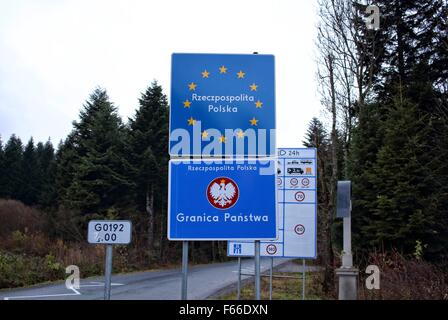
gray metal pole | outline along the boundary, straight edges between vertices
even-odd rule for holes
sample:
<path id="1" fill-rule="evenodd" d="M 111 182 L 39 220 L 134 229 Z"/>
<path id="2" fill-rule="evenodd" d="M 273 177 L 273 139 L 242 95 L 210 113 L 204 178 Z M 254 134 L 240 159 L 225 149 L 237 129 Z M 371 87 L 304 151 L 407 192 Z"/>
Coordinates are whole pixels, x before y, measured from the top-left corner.
<path id="1" fill-rule="evenodd" d="M 348 216 L 343 218 L 343 245 L 342 266 L 348 268 L 354 267 L 353 266 L 353 259 L 351 249 L 351 216 Z"/>
<path id="2" fill-rule="evenodd" d="M 260 240 L 255 240 L 255 298 L 256 300 L 260 300 Z"/>
<path id="3" fill-rule="evenodd" d="M 237 292 L 237 300 L 240 300 L 241 292 L 241 257 L 238 257 L 238 275 Z"/>
<path id="4" fill-rule="evenodd" d="M 106 250 L 105 271 L 105 279 L 104 300 L 110 300 L 111 290 L 111 280 L 112 266 L 113 250 L 113 246 L 109 244 L 109 245 L 106 246 Z"/>
<path id="5" fill-rule="evenodd" d="M 182 278 L 181 299 L 183 300 L 187 300 L 187 290 L 188 270 L 188 241 L 183 241 L 182 254 Z"/>
<path id="6" fill-rule="evenodd" d="M 272 300 L 272 288 L 273 282 L 272 284 L 273 280 L 273 263 L 274 259 L 275 258 L 271 257 L 270 275 L 270 279 L 269 294 L 269 300 Z"/>
<path id="7" fill-rule="evenodd" d="M 305 292 L 306 276 L 306 272 L 305 267 L 306 269 L 306 263 L 305 259 L 302 259 L 303 261 L 302 279 L 302 300 L 305 300 Z"/>

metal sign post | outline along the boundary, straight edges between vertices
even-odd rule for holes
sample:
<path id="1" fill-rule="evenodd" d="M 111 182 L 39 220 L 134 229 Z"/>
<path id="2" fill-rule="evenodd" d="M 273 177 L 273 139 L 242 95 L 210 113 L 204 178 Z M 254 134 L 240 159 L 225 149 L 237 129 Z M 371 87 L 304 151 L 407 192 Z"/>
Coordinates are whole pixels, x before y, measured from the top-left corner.
<path id="1" fill-rule="evenodd" d="M 188 271 L 188 241 L 183 241 L 182 252 L 182 278 L 181 299 L 183 300 L 187 300 L 187 291 Z"/>
<path id="2" fill-rule="evenodd" d="M 241 257 L 238 257 L 238 274 L 237 291 L 237 300 L 240 300 L 241 294 Z"/>
<path id="3" fill-rule="evenodd" d="M 260 300 L 260 240 L 256 240 L 255 243 L 255 298 L 256 300 Z"/>
<path id="4" fill-rule="evenodd" d="M 302 269 L 302 300 L 305 300 L 305 292 L 306 276 L 306 272 L 305 267 L 306 269 L 306 264 L 305 259 L 302 259 L 303 264 Z"/>
<path id="5" fill-rule="evenodd" d="M 353 258 L 351 250 L 351 188 L 352 190 L 351 181 L 338 181 L 337 190 L 337 217 L 343 218 L 343 242 L 342 265 L 339 269 L 335 269 L 339 279 L 339 288 L 338 296 L 339 300 L 357 300 L 357 278 L 359 272 L 357 268 L 353 267 Z"/>
<path id="6" fill-rule="evenodd" d="M 110 300 L 111 286 L 111 275 L 112 271 L 113 251 L 113 246 L 109 244 L 106 247 L 105 271 L 105 283 L 104 296 L 104 300 Z"/>
<path id="7" fill-rule="evenodd" d="M 132 228 L 132 224 L 130 221 L 120 220 L 91 220 L 88 225 L 88 242 L 92 244 L 106 244 L 105 273 L 104 300 L 110 300 L 111 292 L 111 280 L 113 256 L 113 244 L 128 244 L 131 242 Z"/>
<path id="8" fill-rule="evenodd" d="M 273 267 L 274 263 L 273 262 L 274 260 L 272 256 L 270 260 L 271 263 L 270 268 L 270 276 L 269 274 L 270 278 L 269 291 L 269 300 L 272 300 L 272 290 L 273 274 Z"/>

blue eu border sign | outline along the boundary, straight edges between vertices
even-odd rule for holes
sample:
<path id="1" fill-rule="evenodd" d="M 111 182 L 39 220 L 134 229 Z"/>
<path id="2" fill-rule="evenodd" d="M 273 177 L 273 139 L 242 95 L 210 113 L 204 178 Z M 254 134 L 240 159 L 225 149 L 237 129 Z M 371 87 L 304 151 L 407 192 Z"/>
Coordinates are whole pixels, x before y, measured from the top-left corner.
<path id="1" fill-rule="evenodd" d="M 274 55 L 234 54 L 190 54 L 174 53 L 172 57 L 171 94 L 170 109 L 170 131 L 169 152 L 171 157 L 182 156 L 217 156 L 221 155 L 236 156 L 275 156 L 276 149 L 275 142 L 275 70 Z"/>
<path id="2" fill-rule="evenodd" d="M 277 202 L 279 219 L 278 230 L 278 238 L 274 241 L 262 241 L 260 248 L 262 256 L 274 257 L 295 258 L 316 259 L 317 209 L 317 163 L 316 154 L 317 150 L 314 148 L 279 148 L 278 152 L 277 193 L 278 191 Z M 253 241 L 228 241 L 228 256 L 253 256 L 254 252 L 254 245 Z"/>
<path id="3" fill-rule="evenodd" d="M 218 160 L 170 160 L 169 165 L 168 239 L 173 240 L 211 240 L 250 239 L 254 240 L 267 239 L 271 240 L 277 238 L 276 203 L 276 161 L 272 159 L 265 159 L 261 158 L 256 160 L 240 159 Z"/>

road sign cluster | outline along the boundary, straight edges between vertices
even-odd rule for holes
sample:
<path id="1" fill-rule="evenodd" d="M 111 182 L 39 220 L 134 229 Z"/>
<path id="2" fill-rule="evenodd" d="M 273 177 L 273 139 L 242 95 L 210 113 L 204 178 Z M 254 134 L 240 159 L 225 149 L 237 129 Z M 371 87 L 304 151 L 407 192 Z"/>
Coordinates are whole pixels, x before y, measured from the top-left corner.
<path id="1" fill-rule="evenodd" d="M 312 148 L 307 148 L 303 149 L 297 148 L 280 148 L 278 152 L 277 182 L 278 218 L 279 237 L 274 241 L 261 241 L 261 256 L 275 257 L 316 258 L 316 253 L 317 201 L 317 189 L 316 180 L 317 176 L 316 149 Z M 228 246 L 228 256 L 253 256 L 254 252 L 254 245 L 253 241 L 229 241 Z"/>
<path id="2" fill-rule="evenodd" d="M 169 153 L 172 158 L 169 165 L 168 236 L 170 240 L 188 240 L 275 239 L 277 231 L 276 207 L 275 110 L 274 57 L 269 55 L 199 54 L 172 54 L 172 70 Z"/>

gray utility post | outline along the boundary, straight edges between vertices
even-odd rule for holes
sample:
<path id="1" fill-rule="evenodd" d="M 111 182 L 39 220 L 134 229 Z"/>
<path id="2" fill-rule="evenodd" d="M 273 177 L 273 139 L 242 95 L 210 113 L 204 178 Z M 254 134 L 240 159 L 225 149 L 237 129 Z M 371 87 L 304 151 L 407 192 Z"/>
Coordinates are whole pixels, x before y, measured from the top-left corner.
<path id="1" fill-rule="evenodd" d="M 338 296 L 339 300 L 357 300 L 357 280 L 359 272 L 357 268 L 353 267 L 353 258 L 351 248 L 351 181 L 338 181 L 337 190 L 337 217 L 343 218 L 343 243 L 342 262 L 342 266 L 335 270 L 339 280 L 339 289 Z"/>
<path id="2" fill-rule="evenodd" d="M 271 261 L 269 278 L 270 278 L 269 283 L 269 300 L 272 300 L 272 293 L 273 277 L 273 271 L 274 259 L 275 258 L 271 257 Z"/>
<path id="3" fill-rule="evenodd" d="M 182 278 L 181 295 L 181 299 L 183 300 L 187 300 L 187 291 L 188 271 L 188 241 L 183 241 L 182 252 Z"/>
<path id="4" fill-rule="evenodd" d="M 128 244 L 131 242 L 132 230 L 132 225 L 131 221 L 123 220 L 90 220 L 88 226 L 88 242 L 92 244 L 102 244 L 106 245 L 105 269 L 104 290 L 104 300 L 110 300 L 111 292 L 111 281 L 113 257 L 113 244 Z"/>
<path id="5" fill-rule="evenodd" d="M 306 263 L 305 259 L 302 259 L 302 300 L 305 300 L 305 295 L 306 277 Z"/>
<path id="6" fill-rule="evenodd" d="M 260 300 L 260 240 L 255 240 L 255 287 L 255 298 L 256 300 Z"/>
<path id="7" fill-rule="evenodd" d="M 237 300 L 240 300 L 241 294 L 241 257 L 238 257 L 238 275 L 237 292 Z"/>
<path id="8" fill-rule="evenodd" d="M 255 298 L 256 300 L 260 300 L 260 274 L 260 240 L 255 240 Z M 256 51 L 252 53 L 255 54 L 259 54 Z"/>
<path id="9" fill-rule="evenodd" d="M 104 300 L 110 300 L 111 290 L 111 280 L 112 266 L 113 250 L 113 246 L 109 243 L 106 247 L 106 251 L 105 270 L 105 285 L 104 296 Z"/>

